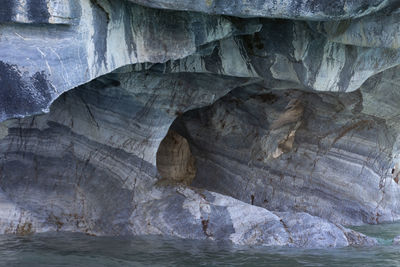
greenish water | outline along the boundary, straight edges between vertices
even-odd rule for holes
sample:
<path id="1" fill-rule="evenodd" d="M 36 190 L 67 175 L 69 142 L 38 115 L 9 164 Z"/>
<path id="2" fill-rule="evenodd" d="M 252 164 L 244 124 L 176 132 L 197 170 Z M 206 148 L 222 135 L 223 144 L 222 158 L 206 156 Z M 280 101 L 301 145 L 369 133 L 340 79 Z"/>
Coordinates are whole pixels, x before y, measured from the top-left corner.
<path id="1" fill-rule="evenodd" d="M 0 266 L 7 266 L 400 266 L 400 247 L 390 245 L 394 236 L 400 235 L 400 223 L 358 227 L 354 229 L 378 238 L 381 245 L 370 248 L 312 249 L 245 247 L 235 246 L 225 243 L 206 241 L 195 241 L 156 237 L 125 238 L 93 237 L 80 234 L 57 233 L 49 234 L 40 234 L 22 237 L 10 236 L 0 236 Z"/>

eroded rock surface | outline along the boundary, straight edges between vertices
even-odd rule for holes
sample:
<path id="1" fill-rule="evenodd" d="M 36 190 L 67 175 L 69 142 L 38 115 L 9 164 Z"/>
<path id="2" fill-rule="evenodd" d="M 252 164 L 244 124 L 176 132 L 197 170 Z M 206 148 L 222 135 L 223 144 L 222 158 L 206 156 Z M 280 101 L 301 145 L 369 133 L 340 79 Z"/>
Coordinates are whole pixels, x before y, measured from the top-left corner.
<path id="1" fill-rule="evenodd" d="M 141 205 L 132 213 L 132 232 L 138 234 L 162 234 L 169 233 L 181 238 L 198 239 L 228 240 L 236 244 L 249 245 L 304 247 L 340 247 L 352 245 L 359 246 L 368 246 L 376 244 L 375 240 L 353 231 L 305 213 L 299 213 L 271 212 L 265 209 L 247 204 L 227 196 L 204 190 L 197 191 L 187 188 L 178 187 L 173 189 L 164 189 L 161 197 Z"/>
<path id="2" fill-rule="evenodd" d="M 243 245 L 314 247 L 338 247 L 352 245 L 373 245 L 375 240 L 341 226 L 400 220 L 399 107 L 399 4 L 393 0 L 350 0 L 330 1 L 296 0 L 263 1 L 99 0 L 27 0 L 5 2 L 0 12 L 0 233 L 26 234 L 49 231 L 76 231 L 99 235 L 131 235 L 152 234 L 171 235 L 184 238 L 224 240 Z"/>
<path id="3" fill-rule="evenodd" d="M 392 149 L 396 142 L 396 132 L 388 127 L 383 119 L 363 113 L 362 95 L 359 91 L 349 94 L 317 93 L 306 93 L 295 90 L 285 91 L 254 90 L 254 86 L 248 89 L 244 88 L 236 90 L 217 102 L 212 107 L 190 112 L 177 122 L 177 126 L 189 141 L 196 159 L 198 171 L 193 185 L 212 190 L 273 210 L 302 211 L 325 218 L 338 223 L 351 224 L 374 223 L 400 219 L 398 211 L 400 203 L 397 198 L 400 188 L 393 172 L 396 150 Z"/>
<path id="4" fill-rule="evenodd" d="M 169 60 L 182 58 L 195 53 L 198 47 L 207 43 L 237 34 L 257 31 L 258 27 L 238 29 L 230 20 L 223 17 L 208 16 L 197 13 L 173 12 L 164 12 L 131 4 L 123 0 L 110 1 L 104 0 L 84 0 L 74 1 L 64 0 L 60 1 L 48 0 L 39 1 L 29 0 L 24 4 L 17 1 L 11 1 L 0 14 L 1 28 L 0 57 L 0 71 L 2 75 L 0 82 L 0 121 L 14 117 L 22 117 L 47 111 L 51 103 L 64 92 L 123 66 L 137 63 L 164 62 Z"/>
<path id="5" fill-rule="evenodd" d="M 214 14 L 220 14 L 243 17 L 267 17 L 278 18 L 301 19 L 319 20 L 346 19 L 361 16 L 372 13 L 388 6 L 393 2 L 385 0 L 341 0 L 332 2 L 327 0 L 279 0 L 275 1 L 255 0 L 249 0 L 245 1 L 239 0 L 150 0 L 128 0 L 133 2 L 152 7 L 165 9 L 197 11 Z"/>

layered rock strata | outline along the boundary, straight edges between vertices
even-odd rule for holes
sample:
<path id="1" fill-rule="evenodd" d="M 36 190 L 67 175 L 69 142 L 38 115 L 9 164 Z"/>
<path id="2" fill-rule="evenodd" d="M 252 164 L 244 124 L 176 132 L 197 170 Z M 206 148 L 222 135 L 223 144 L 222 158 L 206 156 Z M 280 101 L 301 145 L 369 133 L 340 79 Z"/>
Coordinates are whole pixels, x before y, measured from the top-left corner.
<path id="1" fill-rule="evenodd" d="M 188 143 L 183 137 L 172 131 L 162 140 L 174 119 L 187 109 L 210 104 L 219 96 L 229 91 L 230 86 L 247 81 L 236 78 L 222 79 L 217 83 L 218 77 L 203 74 L 187 75 L 171 74 L 167 75 L 150 72 L 113 74 L 66 93 L 53 104 L 49 114 L 3 122 L 4 133 L 0 143 L 2 154 L 0 163 L 2 196 L 7 212 L 1 218 L 3 232 L 21 234 L 46 231 L 75 231 L 99 235 L 134 235 L 153 234 L 172 235 L 184 238 L 201 239 L 228 240 L 237 244 L 301 246 L 307 247 L 361 245 L 374 244 L 374 240 L 340 226 L 305 213 L 274 213 L 260 207 L 253 206 L 226 196 L 204 190 L 198 191 L 185 187 L 169 187 L 178 183 L 190 183 L 197 170 Z M 214 82 L 212 87 L 208 82 L 211 77 Z M 190 79 L 190 83 L 183 83 L 183 79 Z M 138 85 L 141 79 L 144 86 Z"/>
<path id="2" fill-rule="evenodd" d="M 325 218 L 333 222 L 354 225 L 396 220 L 400 218 L 398 196 L 400 192 L 397 175 L 398 171 L 394 169 L 396 136 L 382 118 L 363 113 L 362 95 L 360 91 L 344 94 L 303 92 L 295 90 L 282 91 L 258 89 L 253 88 L 240 88 L 218 101 L 211 107 L 189 112 L 176 122 L 175 126 L 189 141 L 196 160 L 198 171 L 193 185 L 226 194 L 246 202 L 277 211 L 302 211 Z"/>
<path id="3" fill-rule="evenodd" d="M 361 0 L 322 1 L 306 0 L 274 1 L 84 0 L 9 1 L 0 12 L 0 232 L 23 234 L 50 231 L 75 231 L 99 235 L 135 235 L 152 234 L 171 235 L 183 238 L 225 240 L 244 245 L 315 247 L 338 247 L 352 245 L 373 245 L 375 240 L 341 226 L 400 220 L 399 186 L 400 168 L 399 162 L 398 75 L 400 56 L 398 43 L 399 5 L 392 0 Z"/>

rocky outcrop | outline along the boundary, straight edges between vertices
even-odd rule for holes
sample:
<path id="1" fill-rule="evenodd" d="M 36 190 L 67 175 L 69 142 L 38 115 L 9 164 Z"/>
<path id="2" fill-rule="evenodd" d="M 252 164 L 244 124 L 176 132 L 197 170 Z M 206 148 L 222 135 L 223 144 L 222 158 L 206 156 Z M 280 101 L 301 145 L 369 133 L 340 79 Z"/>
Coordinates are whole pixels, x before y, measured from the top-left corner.
<path id="1" fill-rule="evenodd" d="M 189 141 L 196 159 L 198 171 L 193 185 L 227 194 L 243 201 L 273 210 L 298 211 L 308 212 L 334 222 L 354 225 L 396 220 L 400 218 L 398 197 L 400 190 L 396 176 L 392 173 L 395 153 L 392 149 L 396 142 L 396 137 L 381 118 L 364 114 L 363 109 L 361 92 L 343 94 L 323 93 L 308 93 L 295 90 L 285 91 L 257 90 L 257 94 L 251 93 L 251 89 L 241 88 L 234 91 L 215 103 L 212 107 L 189 112 L 182 117 L 175 126 Z"/>
<path id="2" fill-rule="evenodd" d="M 0 141 L 1 155 L 0 159 L 2 202 L 7 208 L 0 218 L 4 232 L 21 234 L 46 231 L 76 231 L 99 235 L 133 235 L 154 234 L 171 235 L 183 238 L 225 240 L 244 245 L 321 247 L 338 247 L 350 245 L 374 245 L 374 240 L 319 218 L 303 213 L 271 212 L 264 208 L 253 206 L 232 198 L 205 190 L 198 191 L 183 186 L 169 187 L 173 185 L 190 183 L 196 170 L 188 143 L 183 137 L 172 131 L 167 134 L 170 125 L 176 116 L 188 109 L 210 104 L 219 96 L 229 91 L 230 86 L 247 81 L 239 78 L 221 79 L 218 84 L 218 77 L 205 74 L 185 75 L 129 72 L 109 75 L 65 94 L 54 103 L 49 114 L 3 122 L 4 133 Z M 191 83 L 183 83 L 183 79 L 189 79 Z M 208 82 L 211 77 L 213 81 L 213 87 Z M 138 85 L 141 79 L 144 86 Z"/>
<path id="3" fill-rule="evenodd" d="M 169 233 L 178 237 L 193 239 L 228 240 L 236 244 L 249 245 L 304 247 L 340 247 L 352 245 L 357 246 L 368 246 L 377 244 L 375 240 L 366 236 L 319 218 L 303 213 L 271 212 L 263 208 L 249 205 L 235 199 L 215 193 L 203 190 L 197 191 L 187 188 L 179 187 L 175 189 L 164 189 L 161 198 L 151 201 L 139 206 L 132 214 L 132 232 L 136 234 L 162 234 Z"/>
<path id="4" fill-rule="evenodd" d="M 196 11 L 214 14 L 219 14 L 243 17 L 266 17 L 277 18 L 298 19 L 321 20 L 330 20 L 347 19 L 366 15 L 389 6 L 395 1 L 379 0 L 340 0 L 335 2 L 324 0 L 282 0 L 274 1 L 254 0 L 250 1 L 232 0 L 207 0 L 197 1 L 175 0 L 128 0 L 136 3 L 156 8 L 191 11 Z"/>
<path id="5" fill-rule="evenodd" d="M 161 62 L 185 57 L 195 53 L 199 46 L 237 34 L 250 33 L 260 29 L 255 25 L 238 28 L 228 19 L 221 17 L 208 16 L 196 13 L 164 12 L 130 4 L 123 0 L 110 1 L 102 0 L 57 1 L 51 0 L 29 0 L 24 2 L 12 1 L 0 12 L 0 21 L 3 22 L 2 29 L 0 68 L 2 75 L 0 83 L 0 121 L 14 117 L 22 117 L 47 111 L 51 103 L 64 92 L 125 65 L 141 63 Z"/>
<path id="6" fill-rule="evenodd" d="M 40 0 L 21 1 L 9 1 L 0 11 L 1 34 L 0 43 L 0 232 L 23 234 L 48 231 L 76 231 L 99 235 L 133 235 L 152 234 L 171 235 L 183 238 L 223 240 L 244 245 L 315 247 L 338 247 L 352 245 L 373 245 L 375 240 L 341 226 L 400 220 L 399 177 L 398 66 L 400 62 L 398 40 L 399 10 L 396 1 L 387 0 L 299 1 L 233 1 L 125 0 Z"/>

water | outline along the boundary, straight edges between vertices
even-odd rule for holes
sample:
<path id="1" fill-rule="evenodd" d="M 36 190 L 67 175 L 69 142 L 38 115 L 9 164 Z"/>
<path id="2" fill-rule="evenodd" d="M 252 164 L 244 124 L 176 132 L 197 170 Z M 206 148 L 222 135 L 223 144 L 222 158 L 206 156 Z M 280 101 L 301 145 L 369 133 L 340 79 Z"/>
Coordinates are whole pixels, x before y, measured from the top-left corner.
<path id="1" fill-rule="evenodd" d="M 62 233 L 42 234 L 20 237 L 4 235 L 0 237 L 0 266 L 152 266 L 400 266 L 400 247 L 391 246 L 392 238 L 400 234 L 400 223 L 358 227 L 357 230 L 378 238 L 380 245 L 372 248 L 313 249 L 242 247 L 229 244 L 209 241 L 197 241 L 155 237 L 116 238 L 106 237 L 94 237 L 81 234 Z"/>

